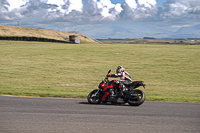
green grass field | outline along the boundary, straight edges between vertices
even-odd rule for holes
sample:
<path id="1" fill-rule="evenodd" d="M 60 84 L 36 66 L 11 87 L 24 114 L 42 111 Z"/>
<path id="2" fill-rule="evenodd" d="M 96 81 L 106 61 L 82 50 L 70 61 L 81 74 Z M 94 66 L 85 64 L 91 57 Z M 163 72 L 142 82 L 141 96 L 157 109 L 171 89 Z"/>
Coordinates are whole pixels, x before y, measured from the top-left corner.
<path id="1" fill-rule="evenodd" d="M 151 101 L 164 101 L 187 102 L 200 102 L 200 45 L 160 45 L 138 44 L 69 44 L 47 43 L 38 43 L 1 41 L 0 50 L 0 95 L 15 95 L 41 97 L 77 97 L 86 98 L 89 92 L 97 88 L 98 85 L 107 73 L 108 69 L 112 69 L 112 73 L 114 73 L 118 65 L 123 65 L 132 77 L 133 80 L 143 80 L 147 86 L 145 90 L 141 88 L 146 94 L 146 100 Z"/>

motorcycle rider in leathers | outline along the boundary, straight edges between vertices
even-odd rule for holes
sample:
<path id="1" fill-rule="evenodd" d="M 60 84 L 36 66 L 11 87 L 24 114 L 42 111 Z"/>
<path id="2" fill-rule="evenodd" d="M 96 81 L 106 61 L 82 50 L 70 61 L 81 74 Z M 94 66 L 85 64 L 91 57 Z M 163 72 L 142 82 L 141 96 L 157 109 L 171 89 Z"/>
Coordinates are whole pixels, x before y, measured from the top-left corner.
<path id="1" fill-rule="evenodd" d="M 116 80 L 116 82 L 114 82 L 120 86 L 120 89 L 122 95 L 123 95 L 122 91 L 123 92 L 127 90 L 127 89 L 124 84 L 131 84 L 132 82 L 131 76 L 130 76 L 128 72 L 126 72 L 124 67 L 122 66 L 118 66 L 116 70 L 116 74 L 107 74 L 107 77 L 116 77 L 114 78 L 119 77 L 120 77 L 120 80 Z"/>

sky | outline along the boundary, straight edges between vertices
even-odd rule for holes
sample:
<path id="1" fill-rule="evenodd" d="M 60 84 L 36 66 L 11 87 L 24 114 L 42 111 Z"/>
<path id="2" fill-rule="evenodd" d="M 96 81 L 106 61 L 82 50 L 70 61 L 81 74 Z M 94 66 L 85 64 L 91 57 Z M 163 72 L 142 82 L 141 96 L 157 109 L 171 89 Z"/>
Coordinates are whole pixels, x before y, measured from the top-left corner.
<path id="1" fill-rule="evenodd" d="M 0 0 L 0 24 L 5 25 L 12 25 L 17 26 L 19 21 L 20 26 L 27 27 L 31 27 L 48 29 L 62 31 L 66 32 L 73 31 L 78 31 L 83 34 L 96 38 L 140 38 L 146 36 L 161 37 L 165 37 L 172 36 L 176 33 L 181 31 L 180 28 L 185 27 L 190 27 L 200 25 L 200 0 Z"/>

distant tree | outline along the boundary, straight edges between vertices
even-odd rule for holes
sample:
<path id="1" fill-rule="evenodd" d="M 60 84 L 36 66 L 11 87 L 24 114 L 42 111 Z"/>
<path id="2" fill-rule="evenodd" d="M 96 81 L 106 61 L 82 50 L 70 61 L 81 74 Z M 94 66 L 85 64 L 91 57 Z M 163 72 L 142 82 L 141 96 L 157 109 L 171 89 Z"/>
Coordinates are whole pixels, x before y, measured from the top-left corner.
<path id="1" fill-rule="evenodd" d="M 151 37 L 143 37 L 143 39 L 155 39 L 157 38 Z"/>

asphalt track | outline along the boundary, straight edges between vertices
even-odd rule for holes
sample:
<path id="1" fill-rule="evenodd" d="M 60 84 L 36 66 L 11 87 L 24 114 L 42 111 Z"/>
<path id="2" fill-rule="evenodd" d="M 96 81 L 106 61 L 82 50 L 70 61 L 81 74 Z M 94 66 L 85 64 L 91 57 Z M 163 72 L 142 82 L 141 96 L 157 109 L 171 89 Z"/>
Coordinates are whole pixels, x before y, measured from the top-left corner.
<path id="1" fill-rule="evenodd" d="M 37 98 L 15 97 L 0 96 L 0 133 L 70 133 L 137 133 L 200 133 L 200 103 L 182 103 L 160 102 L 149 102 L 145 101 L 144 104 L 138 107 L 129 106 L 128 104 L 122 105 L 116 105 L 106 104 L 94 105 L 88 104 L 86 99 L 73 99 L 51 98 Z"/>

